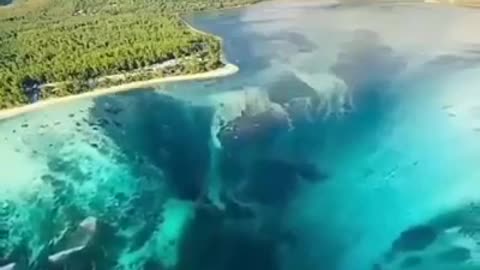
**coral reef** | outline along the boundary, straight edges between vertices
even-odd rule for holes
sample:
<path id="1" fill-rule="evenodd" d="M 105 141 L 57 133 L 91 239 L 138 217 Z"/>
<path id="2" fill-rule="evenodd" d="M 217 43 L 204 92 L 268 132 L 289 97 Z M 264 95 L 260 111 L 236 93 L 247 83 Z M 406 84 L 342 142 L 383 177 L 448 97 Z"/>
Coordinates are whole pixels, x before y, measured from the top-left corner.
<path id="1" fill-rule="evenodd" d="M 416 269 L 420 270 L 435 269 L 455 270 L 460 269 L 476 269 L 480 267 L 480 250 L 478 247 L 480 233 L 479 226 L 478 213 L 479 207 L 475 204 L 469 204 L 441 214 L 427 222 L 426 224 L 413 227 L 404 231 L 400 235 L 393 243 L 391 248 L 379 262 L 375 264 L 374 269 L 394 270 L 399 269 Z"/>
<path id="2" fill-rule="evenodd" d="M 286 157 L 276 158 L 271 154 L 280 146 L 276 142 L 294 134 L 296 121 L 317 121 L 305 117 L 314 114 L 314 108 L 294 100 L 288 106 L 270 101 L 268 94 L 248 92 L 240 110 L 229 116 L 216 113 L 212 107 L 192 104 L 166 95 L 146 92 L 141 95 L 122 95 L 97 98 L 93 107 L 68 114 L 68 121 L 73 121 L 74 136 L 67 134 L 52 138 L 51 147 L 44 147 L 40 140 L 31 146 L 34 152 L 42 152 L 48 170 L 38 177 L 42 188 L 25 196 L 24 200 L 2 201 L 0 229 L 2 236 L 0 265 L 20 267 L 23 263 L 30 269 L 114 269 L 146 269 L 160 267 L 167 269 L 193 269 L 192 264 L 219 269 L 232 268 L 277 269 L 276 251 L 284 234 L 275 224 L 281 220 L 286 207 L 299 186 L 324 180 L 328 177 L 315 162 L 294 160 Z M 220 251 L 220 261 L 211 261 L 203 254 Z M 223 116 L 222 123 L 213 119 Z M 195 250 L 194 255 L 184 250 Z M 59 120 L 53 125 L 63 125 Z"/>

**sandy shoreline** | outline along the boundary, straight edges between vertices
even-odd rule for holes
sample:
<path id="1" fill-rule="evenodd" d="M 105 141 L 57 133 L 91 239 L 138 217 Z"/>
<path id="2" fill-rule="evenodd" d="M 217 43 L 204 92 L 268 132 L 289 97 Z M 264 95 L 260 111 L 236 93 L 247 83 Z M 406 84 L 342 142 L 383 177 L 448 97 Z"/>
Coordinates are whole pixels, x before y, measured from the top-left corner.
<path id="1" fill-rule="evenodd" d="M 239 68 L 233 64 L 227 63 L 225 66 L 215 70 L 196 74 L 174 76 L 170 77 L 158 78 L 143 81 L 133 82 L 105 88 L 100 88 L 92 90 L 92 91 L 70 96 L 49 99 L 26 105 L 10 109 L 0 110 L 0 120 L 17 116 L 45 108 L 51 105 L 59 104 L 71 101 L 121 92 L 130 91 L 145 87 L 171 82 L 188 81 L 208 79 L 228 76 L 238 72 Z"/>

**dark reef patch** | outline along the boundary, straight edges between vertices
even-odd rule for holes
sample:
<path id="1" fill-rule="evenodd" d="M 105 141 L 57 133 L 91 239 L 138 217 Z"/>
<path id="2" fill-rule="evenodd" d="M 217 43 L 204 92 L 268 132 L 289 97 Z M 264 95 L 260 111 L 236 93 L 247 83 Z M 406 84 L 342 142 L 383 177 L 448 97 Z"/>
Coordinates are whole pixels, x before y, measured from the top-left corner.
<path id="1" fill-rule="evenodd" d="M 436 258 L 441 261 L 448 262 L 450 263 L 453 262 L 457 263 L 466 261 L 470 259 L 471 257 L 471 252 L 468 248 L 462 247 L 454 247 L 450 249 L 445 251 L 444 251 L 439 254 L 438 254 Z"/>
<path id="2" fill-rule="evenodd" d="M 299 181 L 303 180 L 312 181 L 318 181 L 325 180 L 327 176 L 322 172 L 313 164 L 307 162 L 303 163 L 299 162 L 275 159 L 261 159 L 254 162 L 250 169 L 250 176 L 245 188 L 242 193 L 246 197 L 250 200 L 263 204 L 270 205 L 281 205 L 289 202 L 299 186 Z"/>
<path id="3" fill-rule="evenodd" d="M 200 268 L 216 270 L 231 269 L 278 270 L 277 247 L 294 241 L 295 233 L 281 233 L 280 222 L 286 205 L 295 195 L 300 184 L 324 181 L 328 175 L 313 162 L 268 157 L 270 151 L 276 147 L 274 142 L 276 137 L 283 133 L 287 134 L 291 124 L 285 112 L 275 108 L 256 114 L 244 115 L 225 123 L 218 135 L 223 147 L 213 150 L 211 128 L 214 113 L 213 108 L 194 104 L 166 95 L 153 92 L 138 91 L 133 94 L 129 93 L 95 98 L 95 106 L 91 108 L 88 122 L 93 123 L 103 122 L 97 126 L 100 132 L 111 140 L 129 160 L 151 165 L 165 174 L 157 180 L 166 183 L 175 198 L 196 202 L 194 219 L 180 239 L 179 263 L 175 269 L 184 270 Z M 154 213 L 142 215 L 152 203 L 147 200 L 157 196 L 154 192 L 143 191 L 140 201 L 132 200 L 129 213 L 146 222 L 129 244 L 130 251 L 139 250 L 146 245 L 160 222 Z M 219 197 L 225 208 L 219 209 L 206 194 L 211 176 L 217 176 L 221 179 Z M 269 208 L 268 216 L 260 212 L 265 208 Z M 112 113 L 109 108 L 118 108 L 118 112 Z M 145 267 L 152 267 L 156 262 L 152 261 Z M 56 166 L 69 166 L 60 162 Z"/>
<path id="4" fill-rule="evenodd" d="M 197 209 L 196 217 L 188 227 L 181 242 L 180 257 L 179 263 L 176 269 L 181 270 L 185 270 L 201 268 L 201 269 L 224 270 L 224 269 L 235 270 L 249 269 L 256 270 L 279 270 L 276 252 L 277 243 L 276 239 L 257 233 L 253 230 L 239 222 L 227 222 L 229 218 L 217 210 L 205 208 Z"/>
<path id="5" fill-rule="evenodd" d="M 13 0 L 0 0 L 0 6 L 5 6 L 10 4 L 13 3 Z"/>
<path id="6" fill-rule="evenodd" d="M 401 262 L 401 263 L 400 267 L 403 269 L 408 269 L 410 268 L 419 266 L 422 262 L 422 258 L 418 256 L 411 256 L 406 258 Z"/>
<path id="7" fill-rule="evenodd" d="M 293 164 L 277 160 L 260 160 L 255 162 L 251 169 L 251 175 L 245 191 L 244 192 L 249 199 L 268 205 L 275 204 L 282 204 L 289 201 L 289 198 L 294 194 L 299 180 L 298 169 Z"/>
<path id="8" fill-rule="evenodd" d="M 436 239 L 438 235 L 436 229 L 431 226 L 425 225 L 419 225 L 421 226 L 416 226 L 409 229 L 401 233 L 400 237 L 395 240 L 392 247 L 392 250 L 401 252 L 410 251 L 414 251 L 423 250 L 433 243 Z"/>
<path id="9" fill-rule="evenodd" d="M 297 98 L 307 97 L 314 98 L 318 96 L 318 93 L 308 85 L 297 77 L 293 72 L 288 71 L 284 71 L 284 74 L 277 79 L 266 86 L 266 90 L 270 101 L 280 104 L 285 104 L 291 101 L 292 99 Z"/>
<path id="10" fill-rule="evenodd" d="M 376 125 L 381 125 L 386 111 L 393 107 L 396 100 L 391 91 L 388 91 L 394 83 L 396 79 L 406 68 L 407 60 L 392 48 L 384 43 L 378 33 L 368 30 L 356 30 L 351 41 L 343 44 L 336 61 L 330 68 L 331 72 L 346 83 L 351 94 L 355 111 L 355 116 L 351 117 L 351 125 L 356 125 L 352 122 L 364 123 L 369 123 L 372 127 Z"/>
<path id="11" fill-rule="evenodd" d="M 331 71 L 340 78 L 344 80 L 351 90 L 358 91 L 382 91 L 387 88 L 392 82 L 406 67 L 406 60 L 389 46 L 383 43 L 378 34 L 369 30 L 356 30 L 352 41 L 344 44 L 341 51 L 337 56 L 337 62 L 331 67 Z"/>
<path id="12" fill-rule="evenodd" d="M 267 144 L 273 140 L 281 131 L 285 131 L 289 129 L 289 120 L 287 115 L 281 112 L 272 109 L 264 112 L 253 115 L 242 115 L 229 122 L 223 126 L 217 135 L 223 146 L 228 151 L 234 151 L 246 147 L 257 147 L 263 144 Z"/>
<path id="13" fill-rule="evenodd" d="M 99 98 L 95 100 L 95 106 L 91 110 L 91 119 L 96 121 L 104 119 L 102 127 L 102 131 L 116 143 L 128 156 L 146 158 L 153 164 L 165 172 L 168 184 L 179 198 L 190 200 L 195 200 L 202 196 L 204 191 L 206 178 L 210 165 L 210 128 L 213 115 L 213 110 L 207 107 L 193 106 L 168 96 L 150 92 L 138 92 L 133 95 L 118 95 Z M 110 119 L 113 114 L 116 118 L 110 121 L 115 125 L 107 125 L 105 120 Z"/>

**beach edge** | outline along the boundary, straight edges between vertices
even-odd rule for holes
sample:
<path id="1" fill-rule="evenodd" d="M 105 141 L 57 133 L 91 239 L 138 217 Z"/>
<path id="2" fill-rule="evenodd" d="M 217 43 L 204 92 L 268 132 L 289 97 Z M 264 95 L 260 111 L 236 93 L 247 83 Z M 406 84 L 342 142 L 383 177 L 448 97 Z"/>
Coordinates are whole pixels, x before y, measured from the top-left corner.
<path id="1" fill-rule="evenodd" d="M 238 72 L 240 67 L 225 61 L 225 65 L 217 69 L 201 73 L 181 75 L 160 78 L 156 78 L 143 81 L 139 81 L 103 88 L 98 88 L 88 92 L 62 97 L 53 98 L 40 101 L 34 103 L 8 109 L 0 110 L 0 120 L 11 118 L 24 114 L 46 108 L 52 105 L 60 104 L 81 99 L 92 98 L 105 95 L 137 90 L 146 87 L 168 83 L 211 79 L 230 76 Z"/>

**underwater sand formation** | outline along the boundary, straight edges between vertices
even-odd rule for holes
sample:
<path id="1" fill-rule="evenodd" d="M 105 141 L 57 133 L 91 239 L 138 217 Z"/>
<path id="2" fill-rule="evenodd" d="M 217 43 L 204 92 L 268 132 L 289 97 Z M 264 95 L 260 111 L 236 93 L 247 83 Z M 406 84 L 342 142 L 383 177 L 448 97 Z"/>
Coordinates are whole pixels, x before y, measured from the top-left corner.
<path id="1" fill-rule="evenodd" d="M 95 118 L 103 118 L 105 114 L 115 114 L 115 127 L 104 127 L 103 132 L 117 144 L 121 145 L 126 154 L 130 156 L 140 156 L 147 159 L 164 172 L 168 183 L 172 191 L 176 193 L 179 198 L 191 200 L 195 200 L 202 196 L 208 171 L 210 166 L 210 129 L 213 113 L 211 108 L 190 106 L 183 102 L 168 96 L 151 93 L 146 93 L 141 97 L 118 96 L 102 97 L 96 100 L 96 105 L 92 110 L 91 115 Z M 118 109 L 128 107 L 128 110 Z M 117 108 L 113 113 L 112 108 Z"/>
<path id="2" fill-rule="evenodd" d="M 285 108 L 289 115 L 292 123 L 295 126 L 302 123 L 312 123 L 315 119 L 315 112 L 313 103 L 311 98 L 307 97 L 298 97 L 292 99 L 285 104 Z"/>
<path id="3" fill-rule="evenodd" d="M 380 36 L 375 32 L 367 30 L 357 30 L 354 34 L 351 42 L 344 44 L 341 51 L 337 56 L 337 62 L 330 68 L 331 72 L 343 80 L 354 94 L 358 91 L 384 91 L 406 67 L 406 60 L 389 46 L 384 44 Z"/>
<path id="4" fill-rule="evenodd" d="M 479 209 L 475 204 L 463 206 L 455 210 L 448 211 L 432 219 L 426 224 L 413 227 L 405 231 L 393 242 L 392 247 L 385 255 L 381 262 L 377 263 L 376 268 L 384 270 L 410 269 L 427 270 L 434 269 L 451 270 L 466 269 L 464 270 L 477 269 L 480 267 L 480 249 L 478 245 L 480 241 L 480 224 L 478 219 Z"/>
<path id="5" fill-rule="evenodd" d="M 15 262 L 18 267 L 26 257 L 32 266 L 24 269 L 46 270 L 45 264 L 49 264 L 54 269 L 63 269 L 64 262 L 78 266 L 70 269 L 92 269 L 92 262 L 99 269 L 112 269 L 117 263 L 118 250 L 122 251 L 125 247 L 127 238 L 133 242 L 140 242 L 141 234 L 136 232 L 126 236 L 121 233 L 116 237 L 101 232 L 102 251 L 100 255 L 95 249 L 101 247 L 97 244 L 88 244 L 74 230 L 81 222 L 81 228 L 110 227 L 117 233 L 128 227 L 143 228 L 143 222 L 156 223 L 155 216 L 162 214 L 161 207 L 165 199 L 161 173 L 147 164 L 133 162 L 120 152 L 99 132 L 86 131 L 81 134 L 82 140 L 67 133 L 63 136 L 51 137 L 50 140 L 55 147 L 50 147 L 40 140 L 25 146 L 39 150 L 47 170 L 36 176 L 40 189 L 25 196 L 24 201 L 5 201 L 1 198 L 1 204 L 6 213 L 0 220 L 5 220 L 10 228 L 7 238 L 0 238 L 0 257 L 2 257 L 0 264 Z M 96 216 L 102 225 L 94 226 L 94 222 L 88 222 L 87 216 Z M 100 149 L 91 149 L 89 140 L 97 141 Z M 107 254 L 109 259 L 105 261 L 102 254 Z M 70 144 L 74 139 L 76 144 Z M 107 124 L 104 128 L 111 127 Z M 109 246 L 114 242 L 114 247 Z M 153 192 L 153 196 L 148 196 Z"/>
<path id="6" fill-rule="evenodd" d="M 90 269 L 95 268 L 97 263 L 101 265 L 99 261 L 99 253 L 103 243 L 99 242 L 101 238 L 100 234 L 102 230 L 101 225 L 95 217 L 88 217 L 76 227 L 72 229 L 67 227 L 55 238 L 48 243 L 42 246 L 38 253 L 28 254 L 33 251 L 24 250 L 20 250 L 11 258 L 11 262 L 0 268 L 1 270 L 12 269 L 24 270 L 29 269 L 35 270 L 52 269 Z"/>
<path id="7" fill-rule="evenodd" d="M 317 95 L 313 98 L 317 101 L 316 114 L 327 118 L 332 114 L 343 114 L 353 106 L 352 94 L 344 81 L 334 74 L 326 73 L 315 73 L 303 72 L 290 66 L 290 69 L 298 78 L 304 82 L 314 90 Z"/>
<path id="8" fill-rule="evenodd" d="M 177 240 L 171 245 L 158 238 L 165 222 L 162 215 L 164 202 L 169 198 L 174 198 L 194 202 L 197 207 L 214 208 L 218 219 L 221 227 L 203 242 L 215 246 L 219 240 L 221 249 L 230 250 L 219 255 L 223 261 L 219 264 L 212 262 L 200 262 L 220 269 L 241 267 L 240 262 L 247 260 L 249 264 L 243 266 L 252 269 L 277 269 L 276 251 L 278 247 L 295 241 L 295 233 L 285 232 L 279 227 L 286 207 L 295 196 L 299 186 L 318 182 L 326 179 L 327 175 L 315 160 L 288 158 L 289 154 L 275 155 L 285 148 L 294 148 L 295 133 L 302 130 L 296 125 L 306 120 L 314 123 L 320 120 L 309 116 L 316 111 L 302 95 L 284 99 L 283 104 L 271 101 L 269 95 L 246 98 L 242 114 L 224 121 L 217 133 L 212 133 L 214 109 L 208 106 L 196 105 L 162 94 L 145 92 L 141 94 L 125 94 L 97 98 L 81 124 L 76 127 L 90 129 L 85 141 L 99 158 L 65 153 L 60 156 L 53 153 L 58 148 L 62 149 L 64 143 L 54 142 L 46 161 L 50 172 L 40 177 L 52 190 L 56 197 L 55 202 L 61 215 L 67 215 L 60 221 L 82 219 L 89 215 L 97 215 L 118 234 L 111 241 L 117 246 L 110 251 L 112 259 L 110 263 L 133 269 L 141 264 L 151 268 L 165 265 L 164 258 L 159 258 L 160 251 L 154 247 L 160 242 L 171 250 L 176 246 Z M 103 194 L 78 194 L 86 191 L 82 184 L 88 185 L 92 181 L 104 182 L 99 175 L 86 168 L 93 168 L 106 156 L 120 164 L 129 164 L 123 169 L 130 173 L 139 189 L 131 193 L 117 193 L 108 191 L 113 187 L 105 186 Z M 224 209 L 217 209 L 207 196 L 211 178 L 220 178 L 219 197 Z M 63 248 L 55 251 L 53 259 L 78 254 L 75 249 Z M 217 137 L 221 143 L 219 148 L 212 147 L 213 137 Z M 63 208 L 71 198 L 76 198 L 74 205 Z M 231 248 L 233 242 L 240 242 L 238 249 Z M 186 241 L 185 246 L 195 245 L 195 242 Z M 117 180 L 121 182 L 125 178 L 113 175 Z M 162 186 L 166 183 L 166 191 L 152 183 Z M 145 179 L 145 173 L 151 174 L 150 180 Z M 315 91 L 308 90 L 317 98 Z M 277 143 L 277 138 L 282 138 L 281 143 Z M 42 241 L 50 241 L 46 236 Z"/>
<path id="9" fill-rule="evenodd" d="M 353 98 L 353 110 L 370 110 L 363 115 L 351 114 L 318 121 L 315 110 L 321 102 L 316 91 L 292 73 L 286 79 L 255 75 L 271 61 L 263 61 L 271 55 L 319 51 L 312 60 L 321 64 L 321 72 L 327 72 L 322 58 L 336 57 L 329 49 L 339 47 L 336 33 L 325 31 L 333 24 L 343 29 L 345 25 L 336 21 L 337 16 L 366 13 L 365 20 L 344 20 L 363 26 L 366 20 L 390 28 L 383 18 L 375 16 L 375 8 L 354 7 L 350 8 L 328 6 L 333 14 L 322 14 L 323 24 L 312 27 L 313 33 L 327 32 L 327 38 L 319 38 L 319 46 L 309 44 L 304 35 L 289 31 L 281 37 L 283 29 L 271 24 L 270 32 L 280 32 L 279 39 L 294 44 L 285 50 L 269 47 L 266 55 L 257 52 L 261 45 L 257 40 L 261 33 L 250 35 L 250 26 L 243 24 L 239 32 L 233 25 L 244 16 L 228 12 L 227 19 L 214 24 L 215 30 L 224 29 L 232 39 L 225 38 L 225 47 L 233 52 L 228 58 L 241 64 L 240 77 L 226 79 L 220 84 L 214 82 L 185 84 L 179 88 L 190 88 L 199 96 L 210 95 L 221 98 L 219 92 L 240 90 L 244 86 L 261 89 L 264 81 L 279 81 L 267 85 L 269 103 L 244 107 L 246 118 L 239 121 L 242 113 L 226 115 L 217 126 L 231 126 L 236 122 L 246 131 L 241 147 L 231 147 L 231 143 L 210 144 L 221 128 L 212 133 L 210 108 L 203 108 L 194 101 L 195 105 L 154 93 L 140 91 L 98 99 L 83 122 L 81 113 L 75 111 L 77 133 L 71 135 L 88 134 L 80 143 L 71 144 L 72 138 L 59 138 L 41 148 L 35 148 L 37 159 L 43 159 L 43 148 L 52 155 L 46 158 L 49 168 L 35 176 L 47 187 L 40 198 L 29 198 L 29 203 L 37 205 L 20 212 L 12 210 L 10 217 L 30 215 L 28 219 L 0 224 L 0 238 L 7 234 L 14 241 L 19 234 L 33 240 L 27 246 L 34 247 L 52 240 L 51 235 L 38 228 L 55 228 L 53 236 L 68 226 L 76 227 L 85 217 L 94 216 L 113 227 L 116 235 L 104 242 L 110 244 L 108 260 L 115 266 L 96 269 L 123 269 L 128 270 L 173 268 L 169 258 L 180 241 L 182 246 L 178 268 L 182 270 L 209 269 L 278 269 L 276 250 L 283 249 L 283 258 L 302 254 L 284 269 L 362 270 L 370 261 L 367 254 L 351 254 L 349 243 L 362 245 L 367 251 L 387 248 L 404 229 L 412 226 L 402 209 L 408 209 L 417 217 L 432 214 L 423 207 L 432 197 L 422 193 L 421 204 L 415 205 L 413 198 L 404 196 L 405 186 L 400 178 L 413 179 L 414 187 L 407 193 L 413 197 L 423 190 L 426 179 L 442 180 L 442 176 L 425 174 L 433 171 L 442 174 L 452 163 L 461 168 L 464 159 L 450 156 L 448 152 L 461 155 L 461 151 L 443 151 L 441 155 L 426 156 L 430 149 L 415 141 L 421 127 L 408 125 L 385 116 L 397 108 L 374 100 L 382 98 L 386 88 L 399 72 L 398 53 L 385 47 L 381 38 L 368 38 L 371 42 L 352 37 L 353 43 L 344 46 L 333 73 L 351 89 L 362 88 Z M 442 261 L 452 270 L 461 270 L 476 259 L 477 249 L 469 242 L 476 233 L 476 223 L 446 232 L 448 226 L 424 222 L 438 231 L 438 237 L 422 250 L 397 251 L 390 262 L 381 258 L 375 269 L 442 270 L 437 262 Z M 297 187 L 314 191 L 316 199 L 293 210 L 314 216 L 310 224 L 302 223 L 302 219 L 292 219 L 298 226 L 291 230 L 283 231 L 285 205 L 298 200 Z M 281 27 L 300 18 L 302 29 L 308 29 L 311 19 L 319 19 L 318 12 L 307 6 L 307 12 L 301 12 L 301 2 L 292 3 L 294 13 L 287 9 L 288 19 L 280 15 Z M 286 112 L 289 118 L 288 131 L 268 110 L 272 104 Z M 398 140 L 395 131 L 380 132 L 375 128 L 386 123 L 400 129 L 409 140 Z M 165 201 L 172 198 L 185 198 L 187 211 L 173 210 Z M 33 122 L 28 122 L 29 127 L 21 128 L 21 122 L 8 130 L 8 137 L 15 128 L 15 136 L 36 128 Z M 430 126 L 431 122 L 421 117 L 431 112 L 422 107 L 415 119 L 421 125 Z M 396 173 L 397 177 L 372 181 L 383 169 Z M 217 189 L 219 203 L 209 196 L 203 196 L 205 188 Z M 49 128 L 66 129 L 69 122 L 63 120 L 58 127 L 53 120 L 48 122 Z M 328 175 L 322 171 L 323 161 L 333 181 L 324 184 L 318 183 Z M 462 241 L 443 246 L 442 241 L 448 242 L 447 233 Z M 421 161 L 405 169 L 411 173 L 402 175 L 403 165 L 412 163 L 410 158 Z M 420 104 L 406 102 L 404 117 L 409 118 L 411 106 Z M 333 96 L 329 104 L 342 104 L 341 96 Z M 453 161 L 436 166 L 436 160 L 449 157 Z M 228 111 L 238 99 L 226 101 L 224 111 Z M 391 8 L 385 17 L 395 20 L 395 10 Z M 235 132 L 225 132 L 227 140 L 234 141 Z M 18 228 L 38 232 L 22 234 L 14 231 Z M 252 124 L 261 123 L 267 128 L 251 129 Z M 437 141 L 430 134 L 422 144 Z M 349 151 L 355 147 L 372 149 L 372 151 Z M 351 163 L 342 156 L 356 153 Z M 183 224 L 195 233 L 183 234 Z M 365 141 L 362 134 L 379 136 Z M 403 5 L 397 9 L 411 11 L 410 5 Z M 413 157 L 399 155 L 405 148 Z M 283 248 L 291 242 L 297 242 L 295 248 Z M 443 183 L 438 183 L 431 190 L 443 189 Z M 18 150 L 30 154 L 32 149 L 24 147 Z M 346 31 L 339 34 L 348 39 L 350 34 Z M 56 198 L 52 204 L 48 203 L 53 193 Z M 263 35 L 266 40 L 271 36 L 267 30 Z M 65 151 L 66 143 L 74 150 Z M 64 250 L 61 246 L 50 254 Z M 459 120 L 460 114 L 448 120 Z M 219 183 L 218 187 L 209 182 L 214 180 Z M 389 200 L 397 200 L 398 208 Z M 261 24 L 270 24 L 267 17 Z M 46 209 L 54 209 L 53 214 L 47 213 Z M 44 220 L 59 221 L 57 225 Z M 438 134 L 448 131 L 438 128 Z M 368 208 L 372 200 L 376 207 Z M 201 213 L 206 208 L 213 213 Z M 278 127 L 280 133 L 270 132 Z M 323 216 L 326 211 L 336 213 Z M 192 210 L 193 221 L 188 220 Z M 449 221 L 458 225 L 462 221 Z M 255 144 L 263 147 L 247 147 Z"/>
<path id="10" fill-rule="evenodd" d="M 95 238 L 98 234 L 99 227 L 98 220 L 94 217 L 88 217 L 80 223 L 77 229 L 64 239 L 60 239 L 60 241 L 65 241 L 64 248 L 65 249 L 49 256 L 48 260 L 52 265 L 60 267 L 67 265 L 72 262 L 70 262 L 76 255 L 86 251 L 90 247 L 95 244 Z M 62 235 L 60 238 L 64 238 Z M 80 262 L 74 262 L 77 264 Z"/>
<path id="11" fill-rule="evenodd" d="M 279 76 L 279 78 L 270 83 L 265 87 L 268 94 L 268 99 L 272 102 L 283 105 L 291 102 L 297 98 L 306 98 L 311 100 L 317 96 L 316 91 L 304 81 L 298 78 L 294 72 L 290 70 L 286 69 L 287 70 L 282 69 L 282 72 Z"/>
<path id="12" fill-rule="evenodd" d="M 279 244 L 273 238 L 285 239 L 282 233 L 276 231 L 286 205 L 294 197 L 298 186 L 304 183 L 312 183 L 324 180 L 326 175 L 315 163 L 276 159 L 265 159 L 265 154 L 269 152 L 274 138 L 283 132 L 288 133 L 292 128 L 288 113 L 281 105 L 263 99 L 247 98 L 243 114 L 230 120 L 224 122 L 218 134 L 211 133 L 214 115 L 209 108 L 190 104 L 171 97 L 155 93 L 145 93 L 145 97 L 119 95 L 97 100 L 97 107 L 90 110 L 93 118 L 104 118 L 102 104 L 111 106 L 128 108 L 117 114 L 115 119 L 124 125 L 125 132 L 121 132 L 109 125 L 102 126 L 102 132 L 119 145 L 127 156 L 140 156 L 163 171 L 167 185 L 173 192 L 173 197 L 194 202 L 196 206 L 194 224 L 190 229 L 199 233 L 185 234 L 182 238 L 187 239 L 191 237 L 197 240 L 182 240 L 181 249 L 202 249 L 195 252 L 179 252 L 179 269 L 192 269 L 194 262 L 219 269 L 240 267 L 239 262 L 249 258 L 249 269 L 273 269 L 274 258 L 273 254 Z M 211 188 L 207 176 L 219 178 L 219 199 L 223 208 L 219 208 L 206 197 L 207 188 Z M 152 229 L 146 229 L 145 233 L 139 234 L 133 242 L 136 249 L 150 244 L 156 234 L 151 232 L 157 228 L 154 224 Z M 203 254 L 219 248 L 223 251 L 232 249 L 229 238 L 244 240 L 238 250 L 221 253 L 215 260 Z M 273 233 L 276 237 L 270 236 L 262 240 L 266 235 L 257 235 L 259 226 L 264 228 L 263 233 Z M 212 147 L 211 143 L 215 135 L 221 143 L 219 148 Z M 258 252 L 267 253 L 264 258 L 255 258 Z M 264 207 L 270 208 L 270 215 L 264 215 Z M 155 259 L 149 258 L 150 264 L 154 264 Z M 203 243 L 203 247 L 195 247 L 199 243 Z M 190 259 L 181 259 L 185 255 Z"/>
<path id="13" fill-rule="evenodd" d="M 269 140 L 273 139 L 279 132 L 288 130 L 290 126 L 288 114 L 281 110 L 270 109 L 270 110 L 253 115 L 242 115 L 227 123 L 221 128 L 217 136 L 225 149 L 235 149 L 241 147 L 265 143 Z"/>
<path id="14" fill-rule="evenodd" d="M 309 100 L 309 106 L 313 107 L 311 113 L 316 117 L 322 117 L 324 120 L 332 115 L 342 115 L 352 110 L 353 105 L 352 94 L 349 88 L 342 78 L 333 73 L 327 72 L 316 72 L 294 66 L 290 64 L 280 62 L 275 60 L 271 64 L 277 67 L 281 67 L 277 75 L 285 78 L 275 81 L 267 85 L 267 91 L 271 101 L 286 106 L 296 98 L 300 98 Z"/>
<path id="15" fill-rule="evenodd" d="M 16 264 L 15 263 L 11 263 L 9 264 L 4 266 L 0 266 L 0 270 L 15 270 L 16 266 Z"/>

